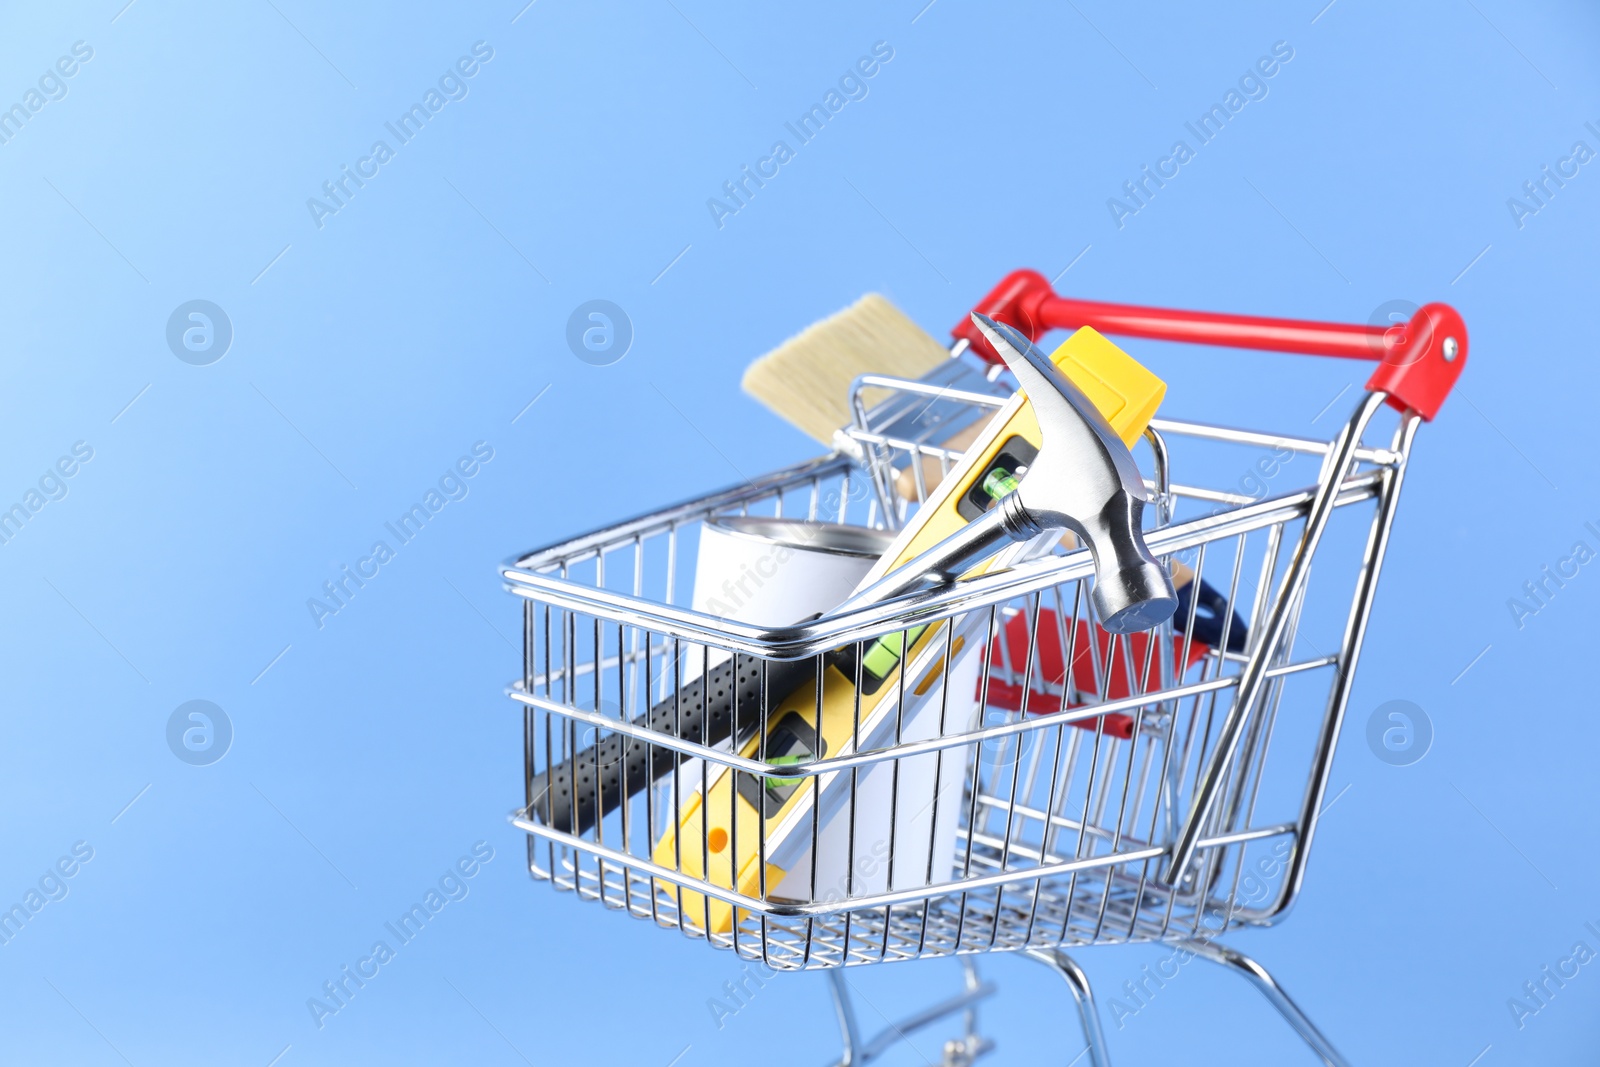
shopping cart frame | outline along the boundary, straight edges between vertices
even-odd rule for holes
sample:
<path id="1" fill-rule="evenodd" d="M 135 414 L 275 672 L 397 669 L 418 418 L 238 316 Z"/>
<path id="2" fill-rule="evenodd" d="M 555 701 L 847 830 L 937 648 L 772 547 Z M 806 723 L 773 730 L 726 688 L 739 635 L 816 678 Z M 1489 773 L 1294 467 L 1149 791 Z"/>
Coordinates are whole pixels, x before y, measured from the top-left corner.
<path id="1" fill-rule="evenodd" d="M 1411 449 L 1420 423 L 1432 417 L 1466 361 L 1466 332 L 1457 314 L 1441 304 L 1421 308 L 1398 336 L 1395 329 L 1173 312 L 1060 300 L 1032 272 L 1016 272 L 978 306 L 1035 337 L 1055 326 L 1092 324 L 1109 333 L 1380 360 L 1354 413 L 1331 442 L 1158 418 L 1151 426 L 1159 459 L 1169 435 L 1249 446 L 1277 446 L 1323 457 L 1317 483 L 1248 503 L 1220 492 L 1210 496 L 1230 510 L 1152 530 L 1147 536 L 1152 551 L 1163 557 L 1231 535 L 1304 523 L 1266 613 L 1251 612 L 1265 624 L 1239 674 L 1162 690 L 1160 699 L 1180 701 L 1230 687 L 1234 696 L 1201 770 L 1181 830 L 1172 844 L 1115 856 L 1115 864 L 1165 862 L 1173 902 L 1196 853 L 1222 856 L 1229 847 L 1284 834 L 1292 842 L 1282 882 L 1268 904 L 1241 908 L 1229 897 L 1222 928 L 1271 925 L 1288 912 L 1301 888 Z M 552 698 L 547 646 L 542 698 L 537 663 L 542 609 L 547 643 L 551 611 L 607 621 L 646 628 L 646 659 L 652 633 L 771 661 L 802 659 L 900 632 L 919 622 L 949 619 L 1083 580 L 1091 569 L 1085 552 L 1030 561 L 1004 572 L 797 625 L 773 628 L 737 623 L 569 579 L 568 567 L 606 551 L 720 512 L 747 507 L 809 481 L 814 518 L 822 480 L 851 473 L 853 458 L 836 453 L 518 557 L 501 569 L 508 589 L 525 600 L 524 677 L 507 691 L 525 707 L 525 756 L 530 784 L 537 759 L 536 715 L 543 718 L 548 755 L 550 720 L 621 735 L 750 775 L 808 779 L 874 764 L 871 751 L 779 766 L 647 729 L 598 707 L 600 656 L 596 651 L 596 708 Z M 635 906 L 632 879 L 676 885 L 730 905 L 760 933 L 720 937 L 676 915 L 678 929 L 772 966 L 810 967 L 873 962 L 851 955 L 850 918 L 883 909 L 885 955 L 893 909 L 951 895 L 1094 869 L 1095 863 L 1041 865 L 1023 875 L 1004 867 L 988 876 L 826 902 L 784 902 L 739 892 L 661 865 L 604 841 L 602 831 L 576 835 L 539 822 L 531 790 L 512 822 L 528 832 L 530 871 L 536 879 L 563 883 L 555 849 L 575 858 L 568 888 L 607 903 L 607 875 L 622 872 L 623 909 L 666 925 L 654 890 L 647 908 Z M 1238 767 L 1238 748 L 1263 692 L 1290 673 L 1332 667 L 1332 681 L 1298 814 L 1292 823 L 1209 836 L 1205 830 Z M 1337 508 L 1376 501 L 1339 653 L 1308 664 L 1272 660 L 1293 624 L 1321 533 Z M 1181 945 L 1252 979 L 1327 1063 L 1343 1062 L 1261 966 L 1220 944 L 1200 925 L 1212 888 L 1206 883 L 1192 930 L 1157 929 L 1150 938 Z M 1014 945 L 1062 974 L 1079 1005 L 1095 1063 L 1106 1056 L 1088 983 L 1060 947 L 1101 940 L 1063 937 L 1056 945 L 1033 938 L 1031 915 L 1027 939 Z M 895 759 L 959 749 L 1041 728 L 1021 720 L 896 747 Z M 1111 713 L 1140 714 L 1157 700 L 1146 691 L 1045 717 L 1051 727 L 1105 722 Z M 954 456 L 926 443 L 875 439 L 861 408 L 851 437 L 869 459 L 885 450 L 932 456 L 947 468 Z M 1385 403 L 1403 412 L 1388 447 L 1365 447 L 1362 434 Z M 769 931 L 786 921 L 805 923 L 807 942 L 801 956 L 781 957 Z M 812 930 L 843 913 L 845 935 L 838 953 L 812 952 Z M 598 864 L 598 891 L 583 884 L 582 856 Z M 1134 906 L 1135 924 L 1147 888 L 1142 874 Z M 566 664 L 562 683 L 576 686 L 577 666 Z M 885 502 L 880 469 L 873 474 L 879 501 Z M 976 344 L 957 328 L 957 349 Z M 542 865 L 535 848 L 542 840 L 550 856 Z M 1078 904 L 1069 894 L 1067 919 Z"/>

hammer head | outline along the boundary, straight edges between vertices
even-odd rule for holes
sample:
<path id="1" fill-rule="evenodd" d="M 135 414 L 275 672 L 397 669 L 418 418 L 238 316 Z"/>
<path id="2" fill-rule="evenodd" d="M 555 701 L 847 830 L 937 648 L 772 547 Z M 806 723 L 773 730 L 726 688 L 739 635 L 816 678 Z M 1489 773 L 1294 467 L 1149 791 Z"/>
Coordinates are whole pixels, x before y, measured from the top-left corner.
<path id="1" fill-rule="evenodd" d="M 1112 633 L 1130 633 L 1153 627 L 1172 615 L 1178 601 L 1169 576 L 1149 551 L 1142 534 L 1142 510 L 1148 498 L 1143 479 L 1129 451 L 1094 404 L 1058 370 L 1047 355 L 1017 330 L 974 312 L 973 323 L 1014 372 L 1035 413 L 1043 437 L 1039 454 L 1018 485 L 1001 503 L 1008 532 L 1022 540 L 1049 529 L 1071 529 L 1086 543 L 1095 561 L 1096 577 L 1092 600 L 1103 627 Z"/>

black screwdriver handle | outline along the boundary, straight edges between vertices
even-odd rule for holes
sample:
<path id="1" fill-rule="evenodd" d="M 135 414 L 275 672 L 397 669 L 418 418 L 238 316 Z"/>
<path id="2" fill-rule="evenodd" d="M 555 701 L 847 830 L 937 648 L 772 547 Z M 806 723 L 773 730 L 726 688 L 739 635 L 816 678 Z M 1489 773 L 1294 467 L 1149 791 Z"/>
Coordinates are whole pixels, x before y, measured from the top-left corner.
<path id="1" fill-rule="evenodd" d="M 595 826 L 597 820 L 616 810 L 628 798 L 637 794 L 691 756 L 623 733 L 615 733 L 532 778 L 530 785 L 530 814 L 555 829 L 579 836 Z M 732 732 L 735 706 L 739 713 L 741 733 L 765 721 L 766 708 L 761 706 L 761 675 L 763 663 L 767 665 L 768 707 L 775 707 L 816 675 L 816 659 L 779 662 L 740 653 L 684 685 L 678 693 L 654 705 L 649 712 L 634 719 L 632 724 L 658 734 L 711 746 L 727 739 Z"/>

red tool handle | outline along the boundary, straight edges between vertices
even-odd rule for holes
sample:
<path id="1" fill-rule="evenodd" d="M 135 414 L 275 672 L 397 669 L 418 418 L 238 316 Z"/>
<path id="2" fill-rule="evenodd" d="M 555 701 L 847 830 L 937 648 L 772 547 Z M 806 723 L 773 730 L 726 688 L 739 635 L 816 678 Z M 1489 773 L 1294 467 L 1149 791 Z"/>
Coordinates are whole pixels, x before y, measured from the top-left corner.
<path id="1" fill-rule="evenodd" d="M 1467 356 L 1467 333 L 1460 315 L 1448 305 L 1433 303 L 1420 308 L 1404 326 L 1342 324 L 1156 308 L 1071 299 L 1057 295 L 1043 274 L 1019 269 L 1009 275 L 973 309 L 1016 327 L 1036 341 L 1051 329 L 1090 326 L 1103 333 L 1181 342 L 1379 361 L 1366 387 L 1389 394 L 1389 403 L 1402 410 L 1411 409 L 1431 421 L 1459 376 Z M 951 331 L 956 338 L 968 340 L 975 352 L 992 363 L 1000 360 L 968 318 Z"/>

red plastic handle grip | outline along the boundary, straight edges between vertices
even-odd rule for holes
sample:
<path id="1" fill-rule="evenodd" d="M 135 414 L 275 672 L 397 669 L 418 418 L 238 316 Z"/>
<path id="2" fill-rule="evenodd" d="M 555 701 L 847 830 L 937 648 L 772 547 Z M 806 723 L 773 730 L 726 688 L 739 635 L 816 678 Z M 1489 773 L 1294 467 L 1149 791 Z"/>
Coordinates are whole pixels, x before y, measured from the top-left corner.
<path id="1" fill-rule="evenodd" d="M 977 305 L 975 310 L 1012 325 L 1036 341 L 1051 329 L 1090 326 L 1105 334 L 1376 361 L 1380 363 L 1366 387 L 1388 393 L 1393 407 L 1415 410 L 1424 418 L 1432 420 L 1459 376 L 1467 355 L 1467 331 L 1458 313 L 1445 304 L 1429 304 L 1419 309 L 1405 326 L 1356 325 L 1167 309 L 1070 299 L 1056 295 L 1046 277 L 1029 269 L 1012 272 Z M 994 363 L 1000 360 L 968 318 L 951 331 L 957 339 L 966 339 L 977 354 Z"/>

